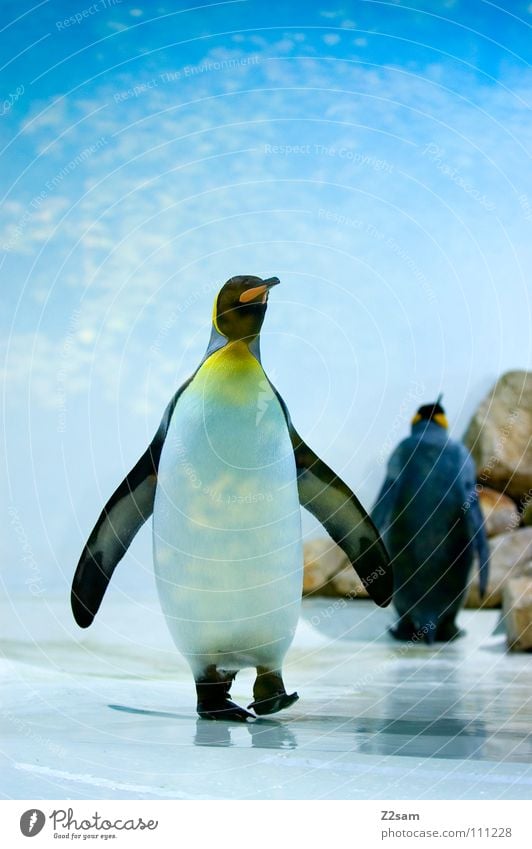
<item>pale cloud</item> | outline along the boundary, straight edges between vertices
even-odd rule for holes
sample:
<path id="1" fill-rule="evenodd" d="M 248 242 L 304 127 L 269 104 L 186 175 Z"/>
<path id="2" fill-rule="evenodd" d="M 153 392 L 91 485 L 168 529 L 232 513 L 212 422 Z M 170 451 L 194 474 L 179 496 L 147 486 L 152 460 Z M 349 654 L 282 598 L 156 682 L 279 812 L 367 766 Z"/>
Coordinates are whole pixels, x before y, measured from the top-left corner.
<path id="1" fill-rule="evenodd" d="M 37 246 L 48 242 L 56 233 L 59 223 L 70 205 L 70 199 L 63 196 L 50 197 L 46 189 L 43 189 L 26 203 L 10 201 L 5 203 L 0 213 L 0 245 L 5 252 L 9 254 L 31 255 Z"/>
<path id="2" fill-rule="evenodd" d="M 39 408 L 58 411 L 63 403 L 67 385 L 72 378 L 72 385 L 78 392 L 87 388 L 89 381 L 81 379 L 83 374 L 87 375 L 91 362 L 90 354 L 84 354 L 71 335 L 56 341 L 44 332 L 16 332 L 2 343 L 2 359 L 5 365 L 0 373 L 11 403 L 25 405 L 32 404 L 37 417 Z"/>
<path id="3" fill-rule="evenodd" d="M 293 50 L 295 45 L 294 40 L 287 37 L 280 40 L 273 43 L 272 48 L 275 51 L 281 53 L 289 53 Z"/>
<path id="4" fill-rule="evenodd" d="M 117 21 L 109 21 L 106 27 L 114 32 L 122 32 L 128 29 L 127 25 Z"/>
<path id="5" fill-rule="evenodd" d="M 28 117 L 23 122 L 21 129 L 24 134 L 32 134 L 45 130 L 47 131 L 65 129 L 69 122 L 66 116 L 70 117 L 69 106 L 66 98 L 61 97 L 59 98 L 53 98 L 46 102 L 40 101 L 34 103 L 30 110 Z"/>
<path id="6" fill-rule="evenodd" d="M 249 42 L 255 46 L 261 48 L 266 48 L 270 45 L 268 41 L 264 36 L 255 35 L 251 35 L 249 38 Z"/>
<path id="7" fill-rule="evenodd" d="M 341 39 L 339 35 L 335 33 L 328 33 L 322 36 L 323 42 L 328 46 L 334 46 L 340 43 Z"/>

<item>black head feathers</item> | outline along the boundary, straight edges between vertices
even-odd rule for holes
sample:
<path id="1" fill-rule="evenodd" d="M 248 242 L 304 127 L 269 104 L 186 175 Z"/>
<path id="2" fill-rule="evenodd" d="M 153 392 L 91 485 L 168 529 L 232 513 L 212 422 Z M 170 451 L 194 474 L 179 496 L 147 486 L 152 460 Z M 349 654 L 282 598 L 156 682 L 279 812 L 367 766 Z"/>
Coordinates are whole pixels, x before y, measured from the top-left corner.
<path id="1" fill-rule="evenodd" d="M 270 288 L 280 283 L 277 277 L 263 279 L 259 277 L 241 275 L 230 278 L 224 285 L 216 298 L 213 315 L 213 323 L 217 331 L 231 341 L 242 340 L 252 341 L 259 333 L 266 313 L 268 295 Z"/>
<path id="2" fill-rule="evenodd" d="M 445 411 L 440 402 L 441 402 L 443 395 L 441 392 L 437 399 L 434 403 L 423 405 L 419 407 L 415 416 L 412 422 L 414 425 L 422 421 L 433 421 L 437 424 L 443 427 L 448 427 L 448 424 Z"/>

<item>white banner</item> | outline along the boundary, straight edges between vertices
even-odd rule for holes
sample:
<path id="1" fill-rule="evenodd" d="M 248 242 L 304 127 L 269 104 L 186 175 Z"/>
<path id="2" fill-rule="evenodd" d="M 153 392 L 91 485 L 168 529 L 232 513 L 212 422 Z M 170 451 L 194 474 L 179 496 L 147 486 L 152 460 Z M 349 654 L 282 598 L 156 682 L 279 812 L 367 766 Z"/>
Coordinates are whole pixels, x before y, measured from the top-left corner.
<path id="1" fill-rule="evenodd" d="M 362 849 L 391 846 L 416 847 L 492 847 L 526 849 L 531 845 L 529 817 L 531 803 L 519 801 L 285 801 L 86 801 L 48 801 L 23 800 L 2 802 L 3 847 L 56 847 L 66 841 L 83 845 L 127 847 L 186 846 L 194 849 L 212 845 L 218 849 L 235 849 L 240 845 L 255 849 L 294 846 L 301 848 L 339 845 Z"/>

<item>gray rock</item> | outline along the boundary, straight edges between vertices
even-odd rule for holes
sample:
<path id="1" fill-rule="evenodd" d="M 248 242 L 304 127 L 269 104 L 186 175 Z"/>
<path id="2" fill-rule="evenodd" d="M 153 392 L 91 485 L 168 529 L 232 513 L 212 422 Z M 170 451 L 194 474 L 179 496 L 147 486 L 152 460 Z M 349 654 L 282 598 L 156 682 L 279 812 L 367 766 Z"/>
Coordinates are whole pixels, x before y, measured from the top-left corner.
<path id="1" fill-rule="evenodd" d="M 522 528 L 490 539 L 490 575 L 487 593 L 485 599 L 481 602 L 478 591 L 478 582 L 476 573 L 473 574 L 466 602 L 466 607 L 501 607 L 502 601 L 503 587 L 508 580 L 518 577 L 527 577 L 532 579 L 532 528 Z"/>
<path id="2" fill-rule="evenodd" d="M 521 518 L 514 501 L 507 496 L 488 487 L 483 486 L 479 492 L 479 500 L 481 508 L 485 520 L 487 536 L 491 537 L 508 532 L 517 528 L 520 524 Z"/>
<path id="3" fill-rule="evenodd" d="M 523 525 L 528 526 L 532 526 L 532 493 L 525 501 L 523 505 L 522 521 Z"/>
<path id="4" fill-rule="evenodd" d="M 470 450 L 477 465 L 479 481 L 518 500 L 524 497 L 532 487 L 532 372 L 512 371 L 502 376 L 474 415 L 465 434 L 464 441 Z"/>
<path id="5" fill-rule="evenodd" d="M 368 594 L 345 554 L 330 538 L 319 538 L 305 543 L 304 548 L 304 570 L 303 595 L 319 595 L 358 598 L 367 598 Z"/>
<path id="6" fill-rule="evenodd" d="M 507 636 L 508 648 L 513 651 L 532 651 L 532 578 L 520 577 L 522 578 L 512 578 L 505 583 L 503 593 L 503 613 Z"/>

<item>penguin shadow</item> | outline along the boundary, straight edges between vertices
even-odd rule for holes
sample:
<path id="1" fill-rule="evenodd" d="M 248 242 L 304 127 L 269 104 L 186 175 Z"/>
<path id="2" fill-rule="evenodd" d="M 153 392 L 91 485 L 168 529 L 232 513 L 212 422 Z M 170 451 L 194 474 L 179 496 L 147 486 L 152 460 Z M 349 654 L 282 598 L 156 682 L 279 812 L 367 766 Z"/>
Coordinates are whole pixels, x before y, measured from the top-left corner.
<path id="1" fill-rule="evenodd" d="M 239 733 L 241 728 L 245 728 L 250 735 L 252 748 L 285 750 L 297 748 L 297 739 L 293 731 L 284 724 L 276 720 L 260 718 L 247 722 L 213 721 L 196 718 L 195 734 L 192 741 L 195 746 L 228 747 L 239 745 L 233 739 L 232 731 Z M 190 714 L 182 714 L 166 711 L 136 708 L 124 705 L 108 704 L 109 709 L 133 715 L 137 715 L 149 717 L 190 720 Z"/>
<path id="2" fill-rule="evenodd" d="M 130 714 L 135 715 L 151 716 L 153 717 L 177 719 L 183 719 L 187 720 L 190 719 L 190 714 L 181 714 L 172 712 L 147 709 L 136 708 L 128 706 L 115 704 L 109 704 L 108 707 L 113 710 Z"/>

